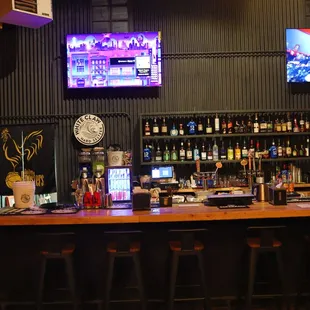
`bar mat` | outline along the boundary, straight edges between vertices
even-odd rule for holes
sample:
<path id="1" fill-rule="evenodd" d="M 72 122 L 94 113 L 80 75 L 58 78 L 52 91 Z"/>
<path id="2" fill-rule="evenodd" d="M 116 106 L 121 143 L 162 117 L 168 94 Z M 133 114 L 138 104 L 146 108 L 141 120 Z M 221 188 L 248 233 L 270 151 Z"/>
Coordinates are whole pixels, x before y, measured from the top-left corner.
<path id="1" fill-rule="evenodd" d="M 50 210 L 52 209 L 31 208 L 27 209 L 22 209 L 11 207 L 0 208 L 0 216 L 4 216 L 23 215 L 35 215 L 56 214 L 74 214 L 80 211 L 80 209 L 74 207 L 70 208 L 56 209 Z"/>

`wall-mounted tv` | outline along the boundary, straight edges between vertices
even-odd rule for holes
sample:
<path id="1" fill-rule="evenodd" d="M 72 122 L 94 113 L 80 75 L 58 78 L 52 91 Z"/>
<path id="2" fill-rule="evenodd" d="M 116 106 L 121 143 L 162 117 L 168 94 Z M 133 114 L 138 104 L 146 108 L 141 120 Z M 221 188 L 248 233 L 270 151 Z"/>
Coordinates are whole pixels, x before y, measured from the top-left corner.
<path id="1" fill-rule="evenodd" d="M 66 36 L 67 58 L 67 82 L 68 88 L 96 88 L 119 87 L 157 87 L 162 85 L 161 32 L 132 32 L 130 33 L 112 33 L 90 34 L 70 34 Z"/>
<path id="2" fill-rule="evenodd" d="M 286 29 L 286 62 L 287 82 L 294 83 L 306 83 L 310 82 L 310 29 Z"/>

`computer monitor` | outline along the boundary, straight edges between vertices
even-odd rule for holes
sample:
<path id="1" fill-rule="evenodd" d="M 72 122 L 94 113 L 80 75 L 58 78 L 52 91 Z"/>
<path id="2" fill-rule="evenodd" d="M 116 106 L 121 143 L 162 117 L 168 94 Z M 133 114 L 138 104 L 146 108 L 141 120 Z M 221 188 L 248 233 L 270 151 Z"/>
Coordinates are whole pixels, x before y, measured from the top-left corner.
<path id="1" fill-rule="evenodd" d="M 153 180 L 160 179 L 165 179 L 172 178 L 173 176 L 173 167 L 171 166 L 165 166 L 161 167 L 152 167 L 152 178 Z"/>

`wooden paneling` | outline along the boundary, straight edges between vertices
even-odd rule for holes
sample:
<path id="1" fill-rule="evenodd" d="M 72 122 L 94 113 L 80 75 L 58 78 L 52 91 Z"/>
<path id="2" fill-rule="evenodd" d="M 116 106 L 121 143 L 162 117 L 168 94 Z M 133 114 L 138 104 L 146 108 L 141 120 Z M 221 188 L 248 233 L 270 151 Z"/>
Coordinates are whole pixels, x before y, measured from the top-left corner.
<path id="1" fill-rule="evenodd" d="M 66 33 L 83 33 L 92 31 L 92 0 L 54 0 L 54 22 L 38 30 L 9 26 L 5 26 L 0 33 L 1 46 L 0 55 L 0 123 L 8 122 L 4 119 L 8 116 L 63 114 L 67 115 L 91 113 L 116 112 L 120 111 L 128 113 L 132 120 L 131 130 L 134 136 L 132 148 L 138 147 L 138 113 L 182 110 L 251 109 L 301 109 L 309 107 L 309 93 L 296 93 L 287 84 L 285 78 L 285 27 L 306 27 L 306 0 L 193 0 L 189 2 L 185 0 L 158 1 L 130 0 L 130 16 L 135 31 L 150 30 L 161 30 L 163 34 L 163 88 L 150 93 L 136 89 L 129 96 L 121 91 L 109 93 L 105 90 L 80 96 L 70 94 L 64 87 L 63 72 L 65 67 L 63 59 L 65 50 L 64 41 Z M 66 197 L 70 182 L 76 172 L 76 152 L 71 145 L 72 119 L 60 119 L 58 127 L 59 144 L 57 148 L 58 182 L 61 198 Z M 107 141 L 112 137 L 121 142 L 126 131 L 118 129 L 118 124 L 115 128 L 107 133 Z M 134 169 L 138 173 L 138 160 Z"/>

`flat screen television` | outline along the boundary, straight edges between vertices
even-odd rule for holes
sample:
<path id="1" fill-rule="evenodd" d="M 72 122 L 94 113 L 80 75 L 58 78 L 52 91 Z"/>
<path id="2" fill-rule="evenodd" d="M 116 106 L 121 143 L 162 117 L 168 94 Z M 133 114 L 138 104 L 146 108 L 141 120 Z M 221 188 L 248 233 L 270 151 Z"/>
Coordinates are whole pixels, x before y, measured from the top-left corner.
<path id="1" fill-rule="evenodd" d="M 112 33 L 90 34 L 70 34 L 66 36 L 67 60 L 67 82 L 68 88 L 96 88 L 119 87 L 158 87 L 162 85 L 161 52 L 161 32 L 133 32 L 129 33 Z"/>
<path id="2" fill-rule="evenodd" d="M 292 83 L 310 83 L 310 29 L 286 29 L 286 62 L 287 82 Z"/>

